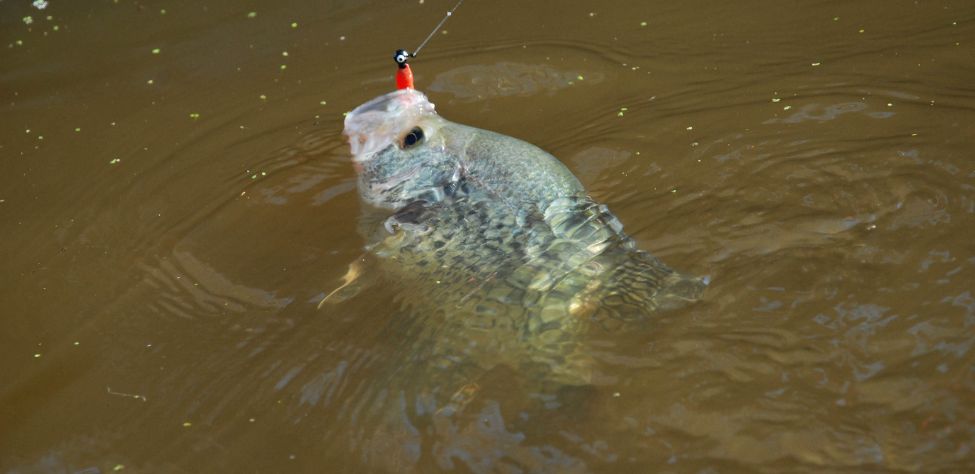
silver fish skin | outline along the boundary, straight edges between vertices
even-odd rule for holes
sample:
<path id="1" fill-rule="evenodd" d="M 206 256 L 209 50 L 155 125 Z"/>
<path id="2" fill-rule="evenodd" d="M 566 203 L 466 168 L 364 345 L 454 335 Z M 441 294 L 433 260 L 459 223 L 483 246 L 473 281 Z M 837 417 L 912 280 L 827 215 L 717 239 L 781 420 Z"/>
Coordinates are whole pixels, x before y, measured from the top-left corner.
<path id="1" fill-rule="evenodd" d="M 556 158 L 533 145 L 511 137 L 451 122 L 437 115 L 431 102 L 417 90 L 400 90 L 369 101 L 347 115 L 345 125 L 358 175 L 358 190 L 364 201 L 378 208 L 379 218 L 363 223 L 371 254 L 383 263 L 384 272 L 401 282 L 414 282 L 417 292 L 451 315 L 441 322 L 440 334 L 455 335 L 429 348 L 431 360 L 477 360 L 468 343 L 480 337 L 479 348 L 491 347 L 525 361 L 547 367 L 547 377 L 571 384 L 586 383 L 591 362 L 577 343 L 577 337 L 595 326 L 613 330 L 633 321 L 645 321 L 655 310 L 675 307 L 699 299 L 709 280 L 681 275 L 636 245 L 607 207 L 592 200 L 576 177 Z M 477 364 L 488 370 L 492 363 Z"/>

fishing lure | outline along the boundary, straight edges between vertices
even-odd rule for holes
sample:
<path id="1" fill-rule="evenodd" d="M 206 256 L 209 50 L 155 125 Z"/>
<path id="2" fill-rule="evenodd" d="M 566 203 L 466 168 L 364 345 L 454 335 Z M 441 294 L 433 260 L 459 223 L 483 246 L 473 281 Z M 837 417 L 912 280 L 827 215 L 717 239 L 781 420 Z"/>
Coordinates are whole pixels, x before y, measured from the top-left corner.
<path id="1" fill-rule="evenodd" d="M 416 49 L 415 51 L 411 53 L 404 49 L 399 49 L 394 52 L 394 60 L 398 67 L 396 75 L 396 84 L 397 90 L 408 89 L 414 89 L 414 81 L 412 71 L 408 62 L 411 58 L 415 58 L 419 52 L 442 26 L 458 7 L 462 4 L 464 0 L 459 0 L 452 9 L 448 11 L 444 17 Z"/>

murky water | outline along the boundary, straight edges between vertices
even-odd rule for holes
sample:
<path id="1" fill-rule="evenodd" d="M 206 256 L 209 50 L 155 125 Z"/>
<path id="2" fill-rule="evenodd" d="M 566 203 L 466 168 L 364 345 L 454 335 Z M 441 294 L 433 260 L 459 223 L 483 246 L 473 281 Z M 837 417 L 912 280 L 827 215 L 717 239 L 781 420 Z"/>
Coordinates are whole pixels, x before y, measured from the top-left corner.
<path id="1" fill-rule="evenodd" d="M 451 310 L 423 311 L 424 296 L 395 281 L 378 282 L 357 296 L 318 308 L 364 250 L 356 222 L 362 214 L 342 127 L 343 112 L 392 89 L 392 50 L 415 47 L 453 2 L 132 2 L 51 2 L 41 11 L 25 0 L 0 0 L 0 253 L 0 468 L 5 472 L 430 472 L 448 470 L 479 472 L 839 472 L 887 471 L 968 472 L 975 468 L 975 9 L 971 2 L 559 2 L 468 1 L 414 63 L 417 82 L 447 119 L 527 139 L 563 159 L 599 202 L 607 203 L 639 244 L 679 270 L 714 278 L 702 302 L 622 328 L 595 328 L 583 337 L 597 371 L 588 386 L 545 387 L 517 367 L 501 363 L 454 378 L 423 362 L 424 341 L 469 335 L 439 329 Z"/>

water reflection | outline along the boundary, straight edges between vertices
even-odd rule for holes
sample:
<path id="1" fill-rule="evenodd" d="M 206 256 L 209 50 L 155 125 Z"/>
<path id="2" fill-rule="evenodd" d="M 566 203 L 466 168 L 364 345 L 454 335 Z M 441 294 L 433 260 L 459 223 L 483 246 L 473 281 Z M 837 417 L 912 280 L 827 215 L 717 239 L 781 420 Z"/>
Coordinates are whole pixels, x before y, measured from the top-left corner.
<path id="1" fill-rule="evenodd" d="M 475 65 L 459 67 L 438 75 L 429 86 L 429 91 L 446 93 L 458 99 L 468 101 L 479 101 L 495 97 L 512 96 L 529 96 L 539 94 L 553 94 L 562 89 L 578 84 L 596 84 L 602 81 L 604 75 L 599 72 L 585 74 L 580 70 L 562 70 L 546 64 L 524 64 L 508 62 L 500 62 L 492 65 Z"/>

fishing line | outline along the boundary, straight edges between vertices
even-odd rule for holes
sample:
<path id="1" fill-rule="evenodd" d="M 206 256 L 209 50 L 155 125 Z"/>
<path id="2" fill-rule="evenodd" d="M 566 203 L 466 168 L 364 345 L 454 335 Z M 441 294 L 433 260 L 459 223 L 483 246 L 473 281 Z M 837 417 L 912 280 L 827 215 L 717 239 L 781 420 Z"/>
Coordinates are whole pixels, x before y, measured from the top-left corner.
<path id="1" fill-rule="evenodd" d="M 416 57 L 419 52 L 432 38 L 465 0 L 459 0 L 445 15 L 441 20 L 429 34 L 412 53 L 404 49 L 399 49 L 394 52 L 394 60 L 398 67 L 396 78 L 397 89 L 413 89 L 413 77 L 412 72 L 408 63 L 409 59 Z"/>
<path id="2" fill-rule="evenodd" d="M 443 18 L 423 41 L 415 50 L 410 56 L 415 58 L 419 52 L 429 41 L 434 35 L 452 15 L 455 10 L 462 4 L 464 0 L 459 0 L 457 4 L 453 8 L 447 12 Z"/>

